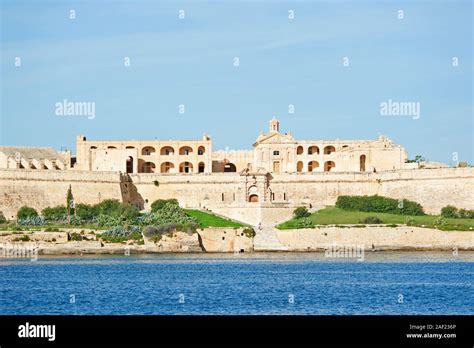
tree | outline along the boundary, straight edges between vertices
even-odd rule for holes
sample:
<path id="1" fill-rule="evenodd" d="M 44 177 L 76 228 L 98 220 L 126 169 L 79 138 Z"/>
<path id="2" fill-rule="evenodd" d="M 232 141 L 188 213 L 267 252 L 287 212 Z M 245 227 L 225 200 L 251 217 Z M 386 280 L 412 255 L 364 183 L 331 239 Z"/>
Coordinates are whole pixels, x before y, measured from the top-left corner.
<path id="1" fill-rule="evenodd" d="M 421 162 L 425 161 L 425 158 L 424 157 L 420 155 L 416 155 L 415 158 L 416 159 L 411 160 L 407 160 L 407 163 L 416 163 L 420 164 Z"/>
<path id="2" fill-rule="evenodd" d="M 71 185 L 69 185 L 66 198 L 67 202 L 66 203 L 67 211 L 68 221 L 69 225 L 71 221 L 71 211 L 74 211 L 75 214 L 75 206 L 73 194 Z"/>
<path id="3" fill-rule="evenodd" d="M 415 158 L 415 162 L 419 164 L 421 162 L 425 161 L 425 158 L 420 155 L 416 155 Z"/>
<path id="4" fill-rule="evenodd" d="M 36 217 L 38 216 L 38 212 L 33 208 L 26 206 L 24 206 L 20 208 L 17 213 L 17 218 L 20 219 L 28 218 L 32 217 Z"/>
<path id="5" fill-rule="evenodd" d="M 300 219 L 302 218 L 309 217 L 310 215 L 309 210 L 308 212 L 307 208 L 302 206 L 297 208 L 293 211 L 293 214 L 296 219 Z"/>

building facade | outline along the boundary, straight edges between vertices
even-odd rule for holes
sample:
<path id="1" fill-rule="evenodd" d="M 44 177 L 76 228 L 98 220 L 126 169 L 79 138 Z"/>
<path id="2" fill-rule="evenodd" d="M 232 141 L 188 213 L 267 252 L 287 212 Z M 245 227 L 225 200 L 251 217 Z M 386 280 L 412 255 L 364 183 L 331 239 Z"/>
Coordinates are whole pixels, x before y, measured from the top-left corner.
<path id="1" fill-rule="evenodd" d="M 76 139 L 76 156 L 72 157 L 69 152 L 60 152 L 50 148 L 0 147 L 0 168 L 63 170 L 76 170 L 100 172 L 119 172 L 133 174 L 202 174 L 236 172 L 240 173 L 244 172 L 293 173 L 348 172 L 372 172 L 407 168 L 407 153 L 403 147 L 394 143 L 384 135 L 375 140 L 297 140 L 289 133 L 280 132 L 280 122 L 274 118 L 269 121 L 269 129 L 267 133 L 262 133 L 257 137 L 252 150 L 227 151 L 223 150 L 213 151 L 211 138 L 206 134 L 199 140 L 108 141 L 100 140 L 89 140 L 81 134 Z"/>

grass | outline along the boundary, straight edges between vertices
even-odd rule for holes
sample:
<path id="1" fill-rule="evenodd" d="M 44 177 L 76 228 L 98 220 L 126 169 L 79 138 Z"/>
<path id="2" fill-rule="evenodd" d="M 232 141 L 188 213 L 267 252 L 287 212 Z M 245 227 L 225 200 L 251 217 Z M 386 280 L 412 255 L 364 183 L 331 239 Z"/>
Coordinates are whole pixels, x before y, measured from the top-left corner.
<path id="1" fill-rule="evenodd" d="M 384 213 L 372 212 L 350 211 L 343 210 L 335 207 L 327 207 L 312 214 L 309 218 L 315 225 L 360 224 L 363 219 L 370 216 L 375 216 L 382 220 L 384 224 L 388 224 L 392 225 L 399 224 L 405 224 L 409 218 L 411 221 L 410 225 L 415 226 L 421 226 L 440 229 L 441 230 L 474 230 L 474 219 L 464 219 L 442 218 L 444 223 L 436 226 L 435 221 L 440 217 L 436 215 L 412 216 Z M 297 219 L 292 219 L 277 226 L 277 228 L 282 230 L 287 229 L 297 229 Z"/>
<path id="2" fill-rule="evenodd" d="M 189 209 L 185 209 L 185 211 L 188 216 L 196 218 L 199 222 L 202 228 L 211 227 L 233 227 L 235 228 L 244 227 L 244 225 L 234 221 L 227 219 L 205 212 L 199 210 Z"/>

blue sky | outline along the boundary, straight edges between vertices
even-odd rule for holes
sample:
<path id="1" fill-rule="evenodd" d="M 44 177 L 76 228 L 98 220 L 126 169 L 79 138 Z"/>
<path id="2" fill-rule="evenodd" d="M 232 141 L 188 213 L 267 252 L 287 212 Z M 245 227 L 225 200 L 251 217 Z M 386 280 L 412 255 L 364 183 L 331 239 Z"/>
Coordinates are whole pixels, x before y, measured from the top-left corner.
<path id="1" fill-rule="evenodd" d="M 211 135 L 215 149 L 249 149 L 260 131 L 267 131 L 267 121 L 274 116 L 280 119 L 283 131 L 289 131 L 298 139 L 375 139 L 382 133 L 405 147 L 412 159 L 416 154 L 423 154 L 427 159 L 452 163 L 452 152 L 457 152 L 460 159 L 473 163 L 473 87 L 472 40 L 473 10 L 471 1 L 132 1 L 1 1 L 2 16 L 0 144 L 75 148 L 75 136 L 82 133 L 91 139 L 200 139 L 205 131 Z M 420 103 L 421 114 L 419 119 L 407 116 L 380 116 L 380 103 L 390 100 Z M 96 118 L 55 115 L 55 103 L 64 101 L 95 102 Z M 294 104 L 295 114 L 288 114 L 288 104 Z M 21 67 L 15 67 L 15 57 L 21 57 Z M 458 57 L 459 65 L 453 68 L 452 57 Z M 180 103 L 185 105 L 185 114 L 178 113 Z M 124 66 L 124 57 L 130 57 L 130 67 Z M 343 57 L 349 57 L 349 66 L 343 67 Z M 185 19 L 178 18 L 180 8 L 185 11 Z M 74 10 L 77 18 L 69 20 L 70 10 Z M 239 58 L 240 66 L 234 67 L 234 56 Z M 293 21 L 288 18 L 290 8 L 295 14 Z M 403 10 L 404 18 L 398 19 L 398 10 Z"/>

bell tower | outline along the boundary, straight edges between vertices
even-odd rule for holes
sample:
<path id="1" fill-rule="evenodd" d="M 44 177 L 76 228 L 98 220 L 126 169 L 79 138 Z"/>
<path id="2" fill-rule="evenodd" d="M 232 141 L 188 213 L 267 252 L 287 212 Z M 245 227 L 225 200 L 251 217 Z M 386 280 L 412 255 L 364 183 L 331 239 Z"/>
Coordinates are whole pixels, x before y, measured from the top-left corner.
<path id="1" fill-rule="evenodd" d="M 280 124 L 278 120 L 274 117 L 269 121 L 269 129 L 270 133 L 279 133 L 279 124 Z"/>

